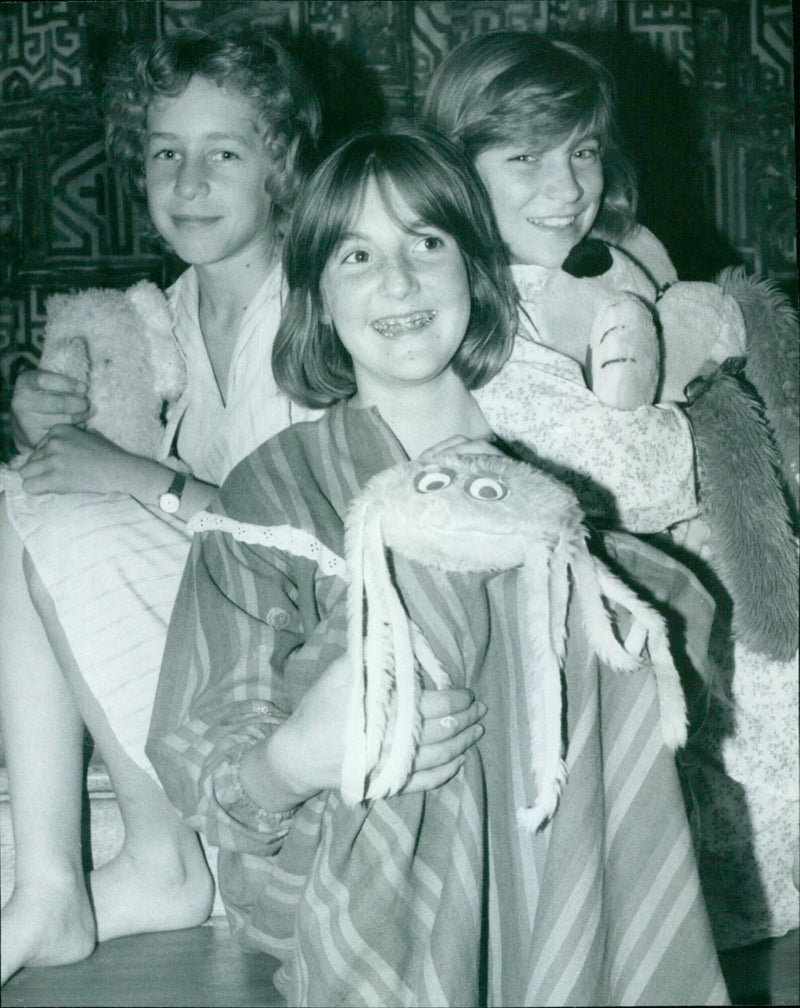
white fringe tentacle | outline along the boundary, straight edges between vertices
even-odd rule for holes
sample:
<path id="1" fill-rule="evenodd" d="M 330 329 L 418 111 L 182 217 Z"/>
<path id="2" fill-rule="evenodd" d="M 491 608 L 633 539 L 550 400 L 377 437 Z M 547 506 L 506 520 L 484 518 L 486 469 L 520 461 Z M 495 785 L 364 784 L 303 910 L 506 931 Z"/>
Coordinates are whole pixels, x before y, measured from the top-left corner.
<path id="1" fill-rule="evenodd" d="M 381 565 L 380 578 L 375 602 L 367 584 L 367 604 L 380 606 L 382 622 L 388 623 L 391 654 L 384 657 L 384 670 L 367 668 L 368 695 L 367 714 L 367 732 L 368 754 L 372 751 L 370 744 L 370 718 L 381 718 L 383 749 L 379 767 L 367 790 L 367 798 L 381 798 L 398 792 L 410 775 L 419 735 L 419 681 L 416 671 L 408 616 L 390 578 L 382 540 L 380 544 L 380 559 L 375 555 L 376 566 Z M 389 673 L 389 667 L 393 667 L 392 684 L 394 688 L 393 695 L 386 696 L 383 688 L 376 692 L 376 702 L 381 704 L 381 710 L 374 709 L 369 702 L 369 684 L 380 673 L 383 680 Z M 387 698 L 394 707 L 394 717 L 386 721 L 388 713 Z M 369 543 L 367 548 L 377 549 L 377 543 Z M 368 769 L 373 770 L 374 766 L 371 761 Z"/>
<path id="2" fill-rule="evenodd" d="M 531 766 L 537 790 L 533 807 L 517 809 L 518 824 L 533 833 L 540 829 L 555 813 L 566 779 L 566 767 L 562 757 L 562 720 L 561 665 L 557 655 L 557 648 L 563 649 L 563 642 L 553 642 L 552 627 L 557 618 L 550 610 L 554 600 L 551 594 L 551 550 L 545 543 L 526 543 L 525 561 L 521 573 L 526 604 L 525 620 L 528 643 L 529 662 L 526 667 L 530 669 L 526 691 L 530 738 Z M 563 590 L 559 588 L 557 595 L 560 604 L 563 599 Z"/>
<path id="3" fill-rule="evenodd" d="M 662 736 L 665 744 L 672 752 L 685 745 L 687 734 L 687 719 L 685 697 L 678 672 L 671 654 L 666 624 L 660 614 L 610 571 L 599 561 L 595 559 L 595 567 L 602 592 L 609 600 L 622 605 L 630 611 L 634 624 L 628 639 L 635 639 L 640 651 L 642 632 L 635 632 L 635 623 L 641 624 L 646 631 L 647 645 L 658 694 Z M 639 652 L 632 657 L 636 661 Z"/>
<path id="4" fill-rule="evenodd" d="M 349 569 L 349 579 L 347 599 L 348 620 L 347 631 L 348 648 L 347 652 L 351 668 L 352 684 L 344 730 L 344 748 L 341 787 L 342 800 L 349 805 L 355 805 L 363 800 L 367 773 L 366 756 L 366 726 L 365 719 L 366 669 L 364 655 L 364 617 L 363 540 L 366 506 L 359 500 L 348 518 L 345 534 L 346 553 Z"/>

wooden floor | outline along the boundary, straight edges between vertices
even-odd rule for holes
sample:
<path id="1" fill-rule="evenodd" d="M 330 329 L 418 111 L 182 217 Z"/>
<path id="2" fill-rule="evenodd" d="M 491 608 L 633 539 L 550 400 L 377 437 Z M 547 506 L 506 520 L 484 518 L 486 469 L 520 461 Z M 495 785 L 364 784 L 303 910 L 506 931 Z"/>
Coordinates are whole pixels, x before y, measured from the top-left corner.
<path id="1" fill-rule="evenodd" d="M 1 1000 L 4 1008 L 129 1008 L 134 1005 L 143 1008 L 199 1008 L 209 1006 L 268 1008 L 285 1004 L 270 980 L 277 962 L 265 955 L 243 953 L 233 943 L 224 920 L 216 917 L 209 925 L 183 931 L 120 939 L 102 944 L 88 960 L 73 966 L 45 969 L 25 969 L 12 978 L 2 990 Z M 721 956 L 733 1005 L 797 1005 L 800 1001 L 798 974 L 800 948 L 797 930 L 782 938 Z"/>
<path id="2" fill-rule="evenodd" d="M 207 925 L 186 930 L 118 939 L 101 944 L 89 959 L 72 966 L 22 970 L 9 980 L 0 993 L 2 1008 L 140 1008 L 200 1008 L 204 1006 L 226 1008 L 269 1008 L 286 1004 L 270 980 L 278 963 L 268 955 L 242 952 L 232 939 L 225 918 L 214 918 Z"/>

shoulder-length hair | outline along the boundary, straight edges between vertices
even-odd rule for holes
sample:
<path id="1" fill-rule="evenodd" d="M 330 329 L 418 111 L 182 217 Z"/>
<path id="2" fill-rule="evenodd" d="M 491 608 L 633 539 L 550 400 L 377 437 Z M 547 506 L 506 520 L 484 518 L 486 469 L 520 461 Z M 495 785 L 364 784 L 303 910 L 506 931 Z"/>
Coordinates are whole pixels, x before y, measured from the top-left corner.
<path id="1" fill-rule="evenodd" d="M 121 165 L 136 195 L 145 195 L 144 155 L 147 129 L 147 109 L 153 98 L 178 97 L 196 75 L 242 94 L 252 105 L 275 169 L 266 186 L 279 211 L 290 211 L 300 187 L 313 167 L 321 125 L 320 103 L 293 60 L 276 40 L 264 33 L 229 37 L 186 28 L 151 44 L 137 43 L 127 48 L 109 72 L 104 91 L 107 148 L 110 158 Z"/>
<path id="2" fill-rule="evenodd" d="M 500 30 L 467 40 L 447 55 L 432 77 L 421 116 L 424 127 L 437 130 L 459 145 L 471 160 L 490 147 L 512 144 L 522 139 L 541 151 L 557 146 L 579 131 L 599 136 L 605 181 L 603 201 L 594 227 L 612 239 L 621 239 L 633 228 L 638 194 L 634 167 L 620 148 L 616 137 L 615 88 L 612 76 L 599 60 L 573 44 L 548 39 L 531 32 Z"/>
<path id="3" fill-rule="evenodd" d="M 352 359 L 325 318 L 320 287 L 325 268 L 359 211 L 368 182 L 374 178 L 389 214 L 397 219 L 391 200 L 392 185 L 423 224 L 445 231 L 457 242 L 465 265 L 472 300 L 468 329 L 451 365 L 468 388 L 478 388 L 495 375 L 509 355 L 516 323 L 515 293 L 485 190 L 465 157 L 448 141 L 413 129 L 400 132 L 369 131 L 352 137 L 325 160 L 315 172 L 296 203 L 282 254 L 289 294 L 273 349 L 273 371 L 278 385 L 295 400 L 307 406 L 323 407 L 356 394 Z"/>

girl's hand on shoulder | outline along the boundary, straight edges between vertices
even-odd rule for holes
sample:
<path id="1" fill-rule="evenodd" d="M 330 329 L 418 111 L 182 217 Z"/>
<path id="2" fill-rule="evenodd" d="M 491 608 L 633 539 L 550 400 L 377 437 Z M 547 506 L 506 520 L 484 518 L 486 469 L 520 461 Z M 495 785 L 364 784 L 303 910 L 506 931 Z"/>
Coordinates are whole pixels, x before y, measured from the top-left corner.
<path id="1" fill-rule="evenodd" d="M 58 373 L 39 369 L 23 371 L 16 379 L 10 409 L 13 435 L 18 448 L 22 450 L 35 446 L 53 426 L 59 424 L 81 425 L 88 419 L 91 411 L 85 383 Z"/>
<path id="2" fill-rule="evenodd" d="M 71 425 L 57 424 L 48 431 L 32 451 L 19 471 L 26 491 L 33 494 L 52 493 L 61 494 L 79 492 L 108 493 L 116 491 L 126 491 L 131 482 L 131 469 L 147 461 L 129 453 L 96 432 L 90 432 Z"/>
<path id="3" fill-rule="evenodd" d="M 495 454 L 502 455 L 500 449 L 484 438 L 472 439 L 463 435 L 455 435 L 440 442 L 427 449 L 418 456 L 418 460 L 425 462 L 432 460 L 441 455 L 451 454 L 464 455 L 472 454 L 483 455 Z"/>

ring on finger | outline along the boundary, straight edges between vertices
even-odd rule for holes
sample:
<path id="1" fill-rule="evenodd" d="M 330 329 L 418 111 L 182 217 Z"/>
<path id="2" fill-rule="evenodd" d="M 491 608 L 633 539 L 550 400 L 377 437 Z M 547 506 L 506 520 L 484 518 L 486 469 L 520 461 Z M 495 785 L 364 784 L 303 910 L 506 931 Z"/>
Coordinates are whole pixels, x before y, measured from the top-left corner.
<path id="1" fill-rule="evenodd" d="M 456 728 L 458 723 L 455 717 L 451 715 L 448 715 L 441 718 L 440 723 L 443 728 L 451 730 Z"/>

